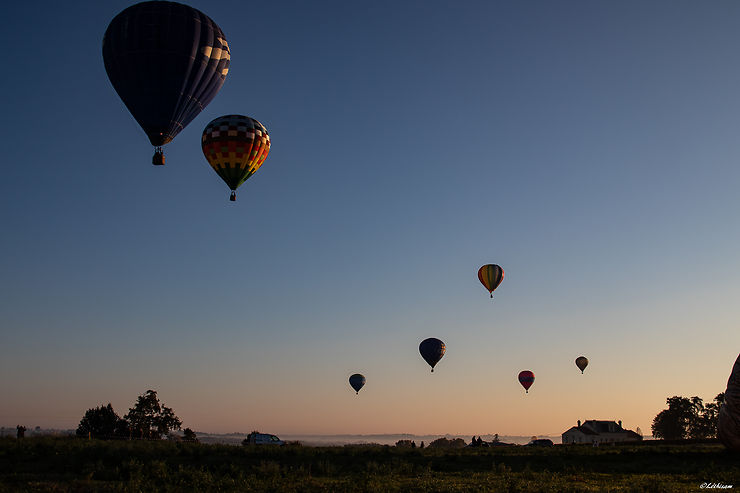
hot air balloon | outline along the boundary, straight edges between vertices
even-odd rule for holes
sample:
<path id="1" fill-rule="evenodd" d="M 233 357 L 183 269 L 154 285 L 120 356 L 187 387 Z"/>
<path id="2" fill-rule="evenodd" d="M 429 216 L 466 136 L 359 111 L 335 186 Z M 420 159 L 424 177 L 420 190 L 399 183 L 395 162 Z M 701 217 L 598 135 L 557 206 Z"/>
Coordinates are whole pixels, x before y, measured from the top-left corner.
<path id="1" fill-rule="evenodd" d="M 531 386 L 535 380 L 535 376 L 533 372 L 528 370 L 524 370 L 519 373 L 518 378 L 521 385 L 525 388 L 525 392 L 528 393 L 528 390 Z"/>
<path id="2" fill-rule="evenodd" d="M 731 371 L 724 396 L 724 403 L 720 407 L 717 422 L 717 435 L 724 446 L 731 451 L 740 452 L 740 355 L 739 355 Z"/>
<path id="3" fill-rule="evenodd" d="M 579 356 L 575 361 L 576 366 L 581 370 L 582 374 L 583 374 L 584 369 L 587 367 L 588 363 L 588 359 L 584 356 Z"/>
<path id="4" fill-rule="evenodd" d="M 434 372 L 434 366 L 438 363 L 445 353 L 446 347 L 444 343 L 440 340 L 435 338 L 429 338 L 422 341 L 419 346 L 419 350 L 423 359 L 432 367 L 431 371 Z"/>
<path id="5" fill-rule="evenodd" d="M 366 381 L 365 377 L 361 374 L 354 374 L 349 377 L 349 382 L 352 388 L 359 394 L 359 390 L 363 387 Z"/>
<path id="6" fill-rule="evenodd" d="M 492 299 L 493 297 L 492 292 L 500 285 L 504 278 L 504 271 L 500 266 L 493 264 L 487 264 L 478 269 L 478 278 L 483 285 L 489 292 Z"/>
<path id="7" fill-rule="evenodd" d="M 230 64 L 229 46 L 222 31 L 215 22 L 198 10 L 179 3 L 163 1 L 150 1 L 132 5 L 121 12 L 110 22 L 103 39 L 103 55 L 106 72 L 114 88 L 132 115 L 142 128 L 155 148 L 153 164 L 164 165 L 164 156 L 161 147 L 168 143 L 210 103 L 224 83 Z"/>
<path id="8" fill-rule="evenodd" d="M 215 119 L 206 126 L 202 135 L 202 149 L 206 158 L 216 173 L 221 177 L 231 190 L 230 200 L 234 201 L 236 197 L 236 189 L 257 171 L 265 160 L 269 152 L 271 143 L 270 138 L 264 126 L 258 121 L 244 115 L 226 115 Z"/>

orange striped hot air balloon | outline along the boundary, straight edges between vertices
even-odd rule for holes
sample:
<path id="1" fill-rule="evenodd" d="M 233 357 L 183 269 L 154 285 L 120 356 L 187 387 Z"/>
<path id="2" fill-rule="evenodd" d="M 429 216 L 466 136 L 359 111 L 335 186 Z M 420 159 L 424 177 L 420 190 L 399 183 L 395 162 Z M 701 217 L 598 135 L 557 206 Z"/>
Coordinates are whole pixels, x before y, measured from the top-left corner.
<path id="1" fill-rule="evenodd" d="M 270 138 L 264 126 L 256 120 L 242 115 L 226 115 L 215 119 L 206 126 L 202 135 L 202 148 L 204 155 L 215 172 L 224 180 L 231 190 L 230 200 L 234 201 L 236 197 L 235 190 L 256 172 L 264 162 L 269 152 L 271 144 Z"/>
<path id="2" fill-rule="evenodd" d="M 478 271 L 478 278 L 483 285 L 489 292 L 492 299 L 493 297 L 492 292 L 500 285 L 504 278 L 504 272 L 502 268 L 495 264 L 485 264 Z"/>

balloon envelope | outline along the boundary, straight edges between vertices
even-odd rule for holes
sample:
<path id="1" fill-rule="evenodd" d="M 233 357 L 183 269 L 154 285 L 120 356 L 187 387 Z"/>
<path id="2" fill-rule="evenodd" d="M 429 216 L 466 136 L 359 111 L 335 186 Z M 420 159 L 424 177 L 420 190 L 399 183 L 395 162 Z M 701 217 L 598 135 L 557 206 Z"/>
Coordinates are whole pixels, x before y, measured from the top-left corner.
<path id="1" fill-rule="evenodd" d="M 445 344 L 441 340 L 434 338 L 429 338 L 421 341 L 419 348 L 420 353 L 423 358 L 431 367 L 433 372 L 435 366 L 443 356 L 445 354 L 446 348 Z"/>
<path id="2" fill-rule="evenodd" d="M 495 264 L 486 264 L 479 269 L 478 274 L 478 279 L 489 292 L 492 299 L 492 292 L 502 283 L 504 276 L 504 272 L 502 268 Z"/>
<path id="3" fill-rule="evenodd" d="M 526 393 L 533 383 L 535 379 L 534 372 L 527 370 L 519 372 L 518 379 L 520 383 L 525 389 Z"/>
<path id="4" fill-rule="evenodd" d="M 580 369 L 582 373 L 587 366 L 588 364 L 588 359 L 584 356 L 579 356 L 575 361 L 576 366 Z"/>
<path id="5" fill-rule="evenodd" d="M 364 385 L 366 381 L 365 377 L 361 374 L 354 374 L 349 377 L 349 382 L 352 388 L 359 394 L 359 391 Z"/>
<path id="6" fill-rule="evenodd" d="M 233 192 L 259 169 L 264 162 L 269 152 L 271 144 L 270 138 L 264 126 L 256 120 L 242 115 L 225 115 L 212 120 L 205 128 L 202 135 L 202 150 L 204 155 L 214 171 L 220 176 Z"/>
<path id="7" fill-rule="evenodd" d="M 110 22 L 103 39 L 103 55 L 106 72 L 117 93 L 149 138 L 152 145 L 161 146 L 168 143 L 210 103 L 224 83 L 230 63 L 230 54 L 228 44 L 222 31 L 216 23 L 200 11 L 180 3 L 161 1 L 151 1 L 132 5 L 121 12 Z"/>

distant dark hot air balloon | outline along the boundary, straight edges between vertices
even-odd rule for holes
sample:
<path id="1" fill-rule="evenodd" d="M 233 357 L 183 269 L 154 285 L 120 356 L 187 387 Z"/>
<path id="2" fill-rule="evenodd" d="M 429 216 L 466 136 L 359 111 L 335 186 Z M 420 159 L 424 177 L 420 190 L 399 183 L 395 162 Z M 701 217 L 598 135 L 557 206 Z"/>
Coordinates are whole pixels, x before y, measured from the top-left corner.
<path id="1" fill-rule="evenodd" d="M 154 164 L 165 164 L 161 147 L 169 142 L 209 104 L 222 86 L 229 69 L 230 59 L 229 47 L 223 32 L 214 21 L 198 10 L 179 3 L 163 1 L 150 1 L 132 5 L 121 12 L 110 22 L 103 39 L 103 55 L 106 72 L 114 88 L 132 115 L 142 128 L 155 148 Z"/>
<path id="2" fill-rule="evenodd" d="M 504 271 L 500 266 L 493 264 L 486 264 L 479 269 L 478 274 L 478 278 L 483 285 L 489 292 L 492 299 L 493 297 L 492 292 L 500 285 L 504 278 Z"/>
<path id="3" fill-rule="evenodd" d="M 582 374 L 583 374 L 584 369 L 588 366 L 588 359 L 584 356 L 579 356 L 575 361 L 576 366 L 581 370 Z"/>
<path id="4" fill-rule="evenodd" d="M 433 372 L 435 366 L 445 354 L 446 348 L 445 344 L 441 340 L 434 338 L 429 338 L 422 341 L 419 346 L 420 353 L 423 358 L 431 367 L 431 371 Z"/>
<path id="5" fill-rule="evenodd" d="M 231 189 L 230 201 L 234 201 L 236 197 L 235 190 L 257 171 L 264 162 L 270 150 L 271 140 L 264 126 L 256 120 L 242 115 L 226 115 L 215 119 L 206 126 L 202 135 L 202 152 L 213 169 Z"/>
<path id="6" fill-rule="evenodd" d="M 366 381 L 365 377 L 361 374 L 354 374 L 349 377 L 349 382 L 352 388 L 359 394 L 359 390 L 364 386 Z"/>
<path id="7" fill-rule="evenodd" d="M 524 370 L 519 373 L 518 378 L 521 385 L 525 388 L 525 392 L 528 393 L 528 390 L 531 386 L 535 380 L 535 376 L 533 372 L 528 370 Z"/>

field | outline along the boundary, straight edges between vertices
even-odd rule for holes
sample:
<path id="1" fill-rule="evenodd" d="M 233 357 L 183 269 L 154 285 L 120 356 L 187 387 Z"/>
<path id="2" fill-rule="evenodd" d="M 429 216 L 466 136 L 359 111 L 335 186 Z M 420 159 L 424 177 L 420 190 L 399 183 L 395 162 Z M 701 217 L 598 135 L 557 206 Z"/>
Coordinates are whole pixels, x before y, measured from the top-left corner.
<path id="1" fill-rule="evenodd" d="M 577 445 L 536 448 L 523 446 L 455 449 L 417 449 L 382 446 L 307 447 L 298 445 L 249 447 L 161 441 L 91 441 L 74 438 L 41 437 L 21 439 L 0 438 L 0 492 L 21 491 L 75 492 L 98 491 L 246 491 L 250 492 L 341 491 L 403 492 L 408 491 L 504 491 L 539 492 L 634 491 L 655 492 L 700 491 L 708 486 L 730 485 L 740 489 L 740 454 L 727 452 L 721 445 L 692 443 L 589 447 Z"/>

